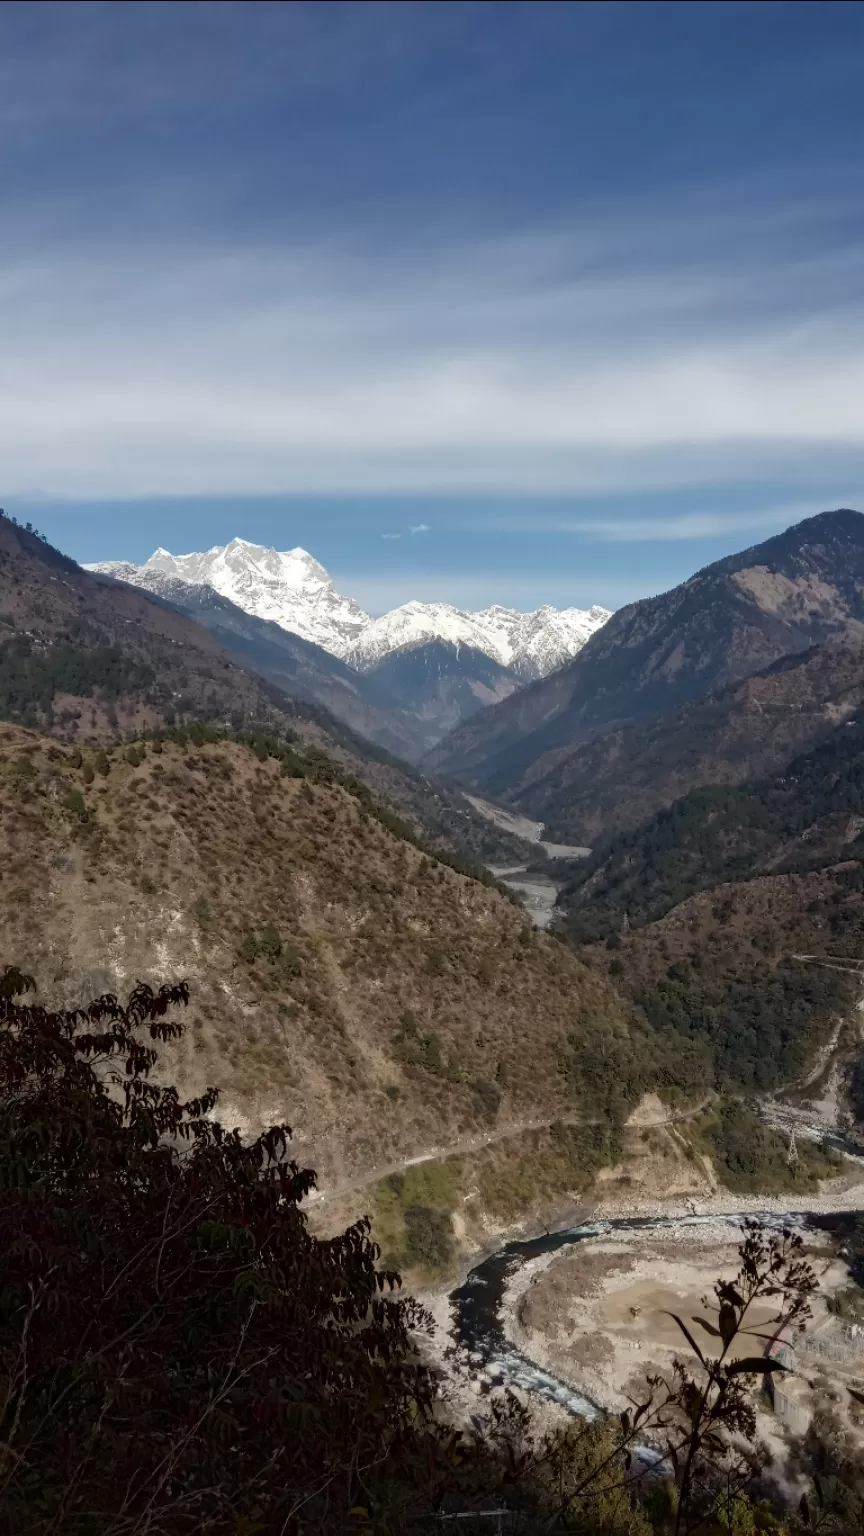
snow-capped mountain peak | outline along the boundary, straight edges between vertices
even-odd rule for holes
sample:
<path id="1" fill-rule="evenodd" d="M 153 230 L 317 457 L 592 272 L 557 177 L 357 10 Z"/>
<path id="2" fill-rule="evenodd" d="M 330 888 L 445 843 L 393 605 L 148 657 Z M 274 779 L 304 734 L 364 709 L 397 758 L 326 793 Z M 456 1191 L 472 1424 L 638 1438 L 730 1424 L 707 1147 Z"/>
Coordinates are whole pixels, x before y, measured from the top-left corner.
<path id="1" fill-rule="evenodd" d="M 360 670 L 368 670 L 390 653 L 440 640 L 479 651 L 527 679 L 543 676 L 572 658 L 611 614 L 603 608 L 557 610 L 549 604 L 528 613 L 495 605 L 478 612 L 461 610 L 448 603 L 410 601 L 378 618 L 371 618 L 353 600 L 337 592 L 326 569 L 301 547 L 280 552 L 236 537 L 229 544 L 178 556 L 160 547 L 141 567 L 124 562 L 105 562 L 88 567 L 149 589 L 170 600 L 172 581 L 209 586 L 247 612 L 276 623 L 344 659 Z"/>
<path id="2" fill-rule="evenodd" d="M 161 547 L 130 577 L 127 566 L 109 562 L 90 568 L 134 582 L 169 598 L 171 580 L 209 586 L 247 612 L 274 622 L 341 657 L 351 648 L 370 620 L 356 602 L 337 593 L 326 569 L 302 548 L 279 551 L 235 537 L 228 545 L 214 546 L 205 552 L 175 555 Z"/>

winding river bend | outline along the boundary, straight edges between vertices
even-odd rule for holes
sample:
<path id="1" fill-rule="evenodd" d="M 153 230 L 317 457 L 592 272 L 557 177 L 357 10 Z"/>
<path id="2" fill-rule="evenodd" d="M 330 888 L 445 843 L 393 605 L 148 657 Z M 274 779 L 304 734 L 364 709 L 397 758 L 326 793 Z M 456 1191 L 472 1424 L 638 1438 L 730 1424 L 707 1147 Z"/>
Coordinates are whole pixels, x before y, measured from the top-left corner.
<path id="1" fill-rule="evenodd" d="M 450 1294 L 454 1317 L 452 1333 L 455 1343 L 466 1351 L 478 1375 L 495 1384 L 508 1385 L 557 1404 L 571 1414 L 592 1418 L 601 1412 L 594 1402 L 531 1360 L 507 1339 L 501 1316 L 501 1307 L 508 1281 L 530 1259 L 566 1248 L 594 1236 L 621 1231 L 660 1229 L 668 1230 L 727 1222 L 739 1226 L 748 1218 L 776 1228 L 800 1226 L 834 1232 L 863 1213 L 852 1211 L 840 1214 L 811 1211 L 758 1213 L 753 1210 L 721 1216 L 648 1217 L 586 1222 L 524 1241 L 512 1241 L 472 1269 L 464 1283 Z"/>

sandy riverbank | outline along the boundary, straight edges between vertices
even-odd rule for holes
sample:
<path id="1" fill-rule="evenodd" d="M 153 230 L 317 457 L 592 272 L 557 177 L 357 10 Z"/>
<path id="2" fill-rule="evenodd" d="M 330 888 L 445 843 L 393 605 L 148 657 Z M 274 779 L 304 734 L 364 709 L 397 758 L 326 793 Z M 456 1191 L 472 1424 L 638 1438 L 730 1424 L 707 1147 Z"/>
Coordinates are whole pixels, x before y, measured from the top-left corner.
<path id="1" fill-rule="evenodd" d="M 648 1395 L 647 1377 L 658 1374 L 670 1377 L 674 1358 L 693 1355 L 671 1313 L 681 1315 L 692 1329 L 693 1316 L 712 1317 L 702 1298 L 713 1300 L 713 1286 L 718 1277 L 732 1279 L 739 1268 L 740 1227 L 715 1217 L 697 1225 L 622 1232 L 590 1238 L 572 1248 L 524 1265 L 507 1289 L 501 1311 L 507 1337 L 532 1360 L 608 1410 L 616 1411 Z M 849 1281 L 845 1263 L 819 1258 L 820 1291 L 814 1303 L 813 1327 L 823 1328 L 830 1322 L 826 1299 Z M 754 1308 L 749 1324 L 758 1331 L 769 1331 L 775 1308 L 768 1303 Z M 761 1353 L 762 1346 L 744 1338 L 735 1354 Z"/>
<path id="2" fill-rule="evenodd" d="M 723 1217 L 806 1212 L 828 1214 L 864 1208 L 864 1168 L 854 1166 L 840 1178 L 825 1183 L 817 1194 L 741 1197 L 724 1191 L 699 1199 L 686 1198 L 651 1202 L 644 1198 L 608 1199 L 593 1207 L 590 1223 L 637 1218 L 677 1222 L 675 1227 L 629 1234 L 599 1233 L 577 1246 L 528 1260 L 515 1271 L 506 1288 L 500 1314 L 507 1340 L 536 1363 L 603 1406 L 618 1408 L 644 1377 L 647 1364 L 666 1369 L 684 1342 L 673 1323 L 659 1321 L 664 1311 L 700 1312 L 702 1298 L 719 1274 L 735 1273 L 740 1230 Z M 454 1414 L 463 1419 L 478 1411 L 489 1379 L 481 1358 L 464 1354 L 454 1363 L 450 1290 L 439 1289 L 423 1291 L 420 1298 L 433 1317 L 433 1331 L 423 1350 L 442 1369 Z M 826 1296 L 848 1279 L 844 1264 L 824 1269 L 818 1315 L 824 1325 Z M 545 1426 L 567 1417 L 557 1406 L 532 1396 L 526 1398 Z M 517 1233 L 501 1236 L 502 1245 Z"/>

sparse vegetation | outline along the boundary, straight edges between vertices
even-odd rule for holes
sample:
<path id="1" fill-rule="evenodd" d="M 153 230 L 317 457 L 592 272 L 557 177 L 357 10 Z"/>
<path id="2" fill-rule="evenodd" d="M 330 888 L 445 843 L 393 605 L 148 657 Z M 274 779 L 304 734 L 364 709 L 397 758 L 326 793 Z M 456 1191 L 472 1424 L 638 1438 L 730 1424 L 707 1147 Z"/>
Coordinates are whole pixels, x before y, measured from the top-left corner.
<path id="1" fill-rule="evenodd" d="M 75 767 L 75 748 L 45 742 L 14 727 L 0 727 L 0 806 L 11 851 L 9 886 L 35 896 L 36 919 L 8 903 L 7 940 L 45 974 L 73 947 L 73 932 L 98 934 L 106 919 L 103 892 L 110 889 L 110 922 L 124 964 L 146 978 L 161 961 L 165 947 L 200 978 L 194 1048 L 168 1046 L 169 1065 L 192 1094 L 218 1074 L 235 1112 L 244 1116 L 272 1098 L 331 1138 L 315 1155 L 326 1178 L 337 1160 L 343 1175 L 523 1120 L 595 1105 L 603 1061 L 617 1051 L 616 1115 L 643 1087 L 634 1069 L 625 1083 L 629 1014 L 607 983 L 542 934 L 521 945 L 524 916 L 513 904 L 383 824 L 367 797 L 344 785 L 326 758 L 265 737 L 261 755 L 250 732 L 237 739 L 205 725 L 148 735 L 146 755 L 136 765 L 128 760 L 127 744 L 102 748 Z M 68 795 L 85 810 L 85 820 L 62 806 Z M 420 1195 L 407 1203 L 436 1206 Z M 429 952 L 441 957 L 430 973 Z M 95 944 L 88 964 L 99 965 Z"/>

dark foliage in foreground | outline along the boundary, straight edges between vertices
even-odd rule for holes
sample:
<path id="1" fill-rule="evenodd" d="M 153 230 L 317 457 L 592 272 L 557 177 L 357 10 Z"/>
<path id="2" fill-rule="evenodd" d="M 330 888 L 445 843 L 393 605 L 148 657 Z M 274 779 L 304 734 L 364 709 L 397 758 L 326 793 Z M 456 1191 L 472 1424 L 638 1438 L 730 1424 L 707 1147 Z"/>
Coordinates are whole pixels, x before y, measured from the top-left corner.
<path id="1" fill-rule="evenodd" d="M 199 1531 L 215 1518 L 221 1530 L 256 1529 L 257 1511 L 268 1509 L 268 1530 L 326 1526 L 327 1511 L 345 1512 L 431 1406 L 433 1381 L 411 1358 L 408 1328 L 422 1321 L 415 1303 L 387 1295 L 396 1278 L 379 1272 L 365 1222 L 327 1243 L 309 1236 L 298 1204 L 315 1180 L 286 1158 L 287 1128 L 279 1126 L 249 1145 L 210 1118 L 215 1093 L 189 1104 L 147 1080 L 156 1052 L 139 1035 L 163 1041 L 181 1032 L 168 1011 L 186 1001 L 186 986 L 136 989 L 125 1008 L 108 996 L 82 1010 L 50 1012 L 15 1002 L 28 979 L 7 971 L 0 990 L 0 1237 L 3 1255 L 0 1297 L 0 1520 L 5 1531 Z"/>
<path id="2" fill-rule="evenodd" d="M 421 1306 L 398 1292 L 399 1276 L 381 1270 L 365 1219 L 329 1241 L 310 1235 L 301 1203 L 315 1179 L 288 1158 L 288 1127 L 276 1127 L 249 1144 L 214 1120 L 215 1091 L 191 1103 L 150 1080 L 158 1043 L 183 1033 L 170 1015 L 187 1002 L 187 986 L 137 987 L 125 1006 L 109 994 L 80 1009 L 49 1010 L 19 1000 L 34 988 L 31 978 L 7 968 L 0 983 L 0 1532 L 84 1536 L 184 1536 L 202 1531 L 241 1533 L 397 1532 L 419 1529 L 440 1511 L 506 1508 L 511 1530 L 647 1530 L 620 1477 L 614 1424 L 535 1441 L 527 1416 L 510 1397 L 495 1403 L 466 1435 L 446 1422 L 436 1375 L 416 1357 L 415 1341 L 429 1321 Z"/>
<path id="3" fill-rule="evenodd" d="M 760 1455 L 729 1453 L 723 1430 L 754 1437 L 746 1380 L 764 1369 L 761 1360 L 728 1361 L 754 1297 L 778 1294 L 778 1325 L 803 1321 L 811 1280 L 796 1238 L 748 1234 L 736 1285 L 718 1284 L 719 1321 L 701 1325 L 723 1345 L 715 1361 L 694 1345 L 702 1375 L 681 1364 L 635 1412 L 542 1435 L 510 1395 L 494 1401 L 463 1431 L 448 1423 L 436 1376 L 415 1354 L 414 1341 L 428 1321 L 421 1307 L 398 1292 L 398 1275 L 383 1272 L 364 1220 L 329 1241 L 310 1235 L 301 1205 L 315 1178 L 289 1160 L 287 1127 L 277 1127 L 248 1144 L 214 1120 L 215 1091 L 191 1103 L 150 1081 L 158 1043 L 183 1032 L 170 1015 L 187 1001 L 187 986 L 136 987 L 125 1007 L 108 995 L 79 1010 L 51 1010 L 19 1001 L 33 986 L 30 978 L 7 968 L 0 986 L 0 1531 L 35 1536 L 185 1536 L 204 1531 L 254 1536 L 364 1532 L 376 1536 L 435 1528 L 442 1517 L 458 1516 L 463 1533 L 487 1531 L 489 1513 L 507 1532 L 612 1533 L 627 1536 L 726 1529 L 724 1508 L 750 1509 L 746 1489 Z M 646 1508 L 640 1506 L 639 1448 L 649 1432 L 662 1458 Z M 414 1223 L 425 1242 L 437 1236 L 418 1213 Z"/>

